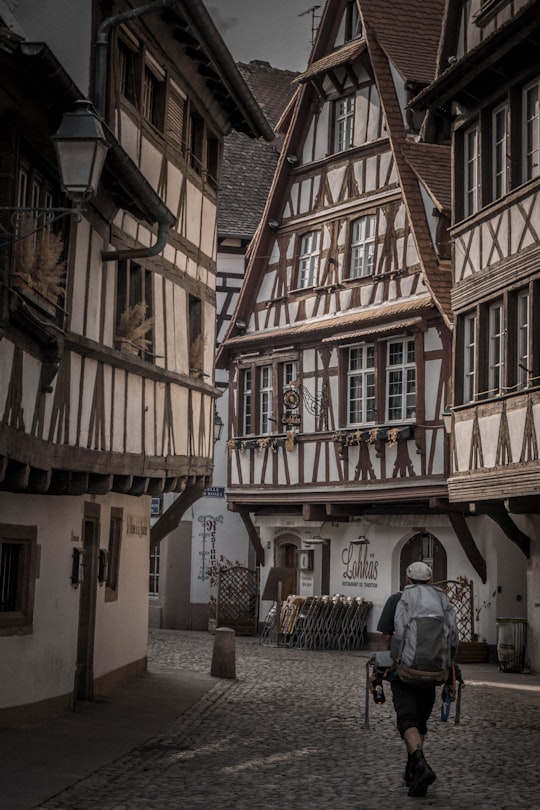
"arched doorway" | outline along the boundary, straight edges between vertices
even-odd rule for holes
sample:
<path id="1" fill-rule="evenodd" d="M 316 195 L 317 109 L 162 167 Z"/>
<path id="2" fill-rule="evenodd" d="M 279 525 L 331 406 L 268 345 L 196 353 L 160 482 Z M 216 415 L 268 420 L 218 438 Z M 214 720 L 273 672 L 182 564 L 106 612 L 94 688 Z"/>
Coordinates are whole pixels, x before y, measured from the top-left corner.
<path id="1" fill-rule="evenodd" d="M 274 555 L 275 559 L 274 563 L 277 568 L 288 568 L 297 570 L 297 552 L 301 546 L 300 538 L 290 533 L 278 536 L 275 540 Z M 294 584 L 290 592 L 282 593 L 283 600 L 288 596 L 298 592 L 298 571 Z"/>
<path id="2" fill-rule="evenodd" d="M 433 571 L 433 582 L 439 582 L 447 579 L 447 554 L 442 544 L 435 536 L 428 532 L 421 532 L 413 536 L 406 542 L 401 551 L 400 558 L 400 589 L 402 590 L 406 583 L 406 568 L 413 562 L 418 561 L 422 561 L 430 565 Z"/>

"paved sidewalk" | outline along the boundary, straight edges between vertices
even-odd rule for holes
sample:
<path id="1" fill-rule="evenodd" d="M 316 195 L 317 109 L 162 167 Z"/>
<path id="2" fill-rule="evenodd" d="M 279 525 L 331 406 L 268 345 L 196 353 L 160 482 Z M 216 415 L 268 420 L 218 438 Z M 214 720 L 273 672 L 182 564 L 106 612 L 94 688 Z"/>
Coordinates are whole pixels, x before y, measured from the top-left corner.
<path id="1" fill-rule="evenodd" d="M 462 669 L 467 685 L 463 693 L 461 724 L 454 725 L 454 706 L 448 723 L 440 723 L 437 701 L 426 745 L 426 754 L 438 777 L 425 799 L 409 799 L 401 778 L 405 759 L 404 747 L 395 730 L 390 689 L 384 706 L 370 705 L 370 730 L 364 729 L 364 675 L 368 652 L 317 652 L 259 645 L 256 639 L 236 639 L 237 679 L 222 680 L 209 677 L 214 637 L 205 633 L 153 630 L 150 635 L 149 672 L 119 690 L 106 702 L 84 705 L 83 710 L 36 728 L 0 734 L 0 810 L 150 810 L 328 810 L 395 810 L 417 806 L 450 810 L 509 810 L 540 805 L 540 776 L 537 753 L 540 749 L 540 676 L 502 673 L 493 665 L 464 665 Z"/>

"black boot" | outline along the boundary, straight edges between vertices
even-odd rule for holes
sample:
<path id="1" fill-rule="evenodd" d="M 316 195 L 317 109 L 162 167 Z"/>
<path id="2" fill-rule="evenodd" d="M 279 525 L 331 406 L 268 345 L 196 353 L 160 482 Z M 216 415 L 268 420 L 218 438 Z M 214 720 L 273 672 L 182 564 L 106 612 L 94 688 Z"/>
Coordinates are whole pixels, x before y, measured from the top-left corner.
<path id="1" fill-rule="evenodd" d="M 409 752 L 406 766 L 403 777 L 406 785 L 408 788 L 412 784 L 414 771 L 414 762 L 412 753 Z"/>
<path id="2" fill-rule="evenodd" d="M 437 777 L 426 761 L 422 751 L 418 750 L 412 754 L 412 760 L 413 772 L 412 781 L 408 792 L 408 796 L 413 797 L 424 797 L 427 792 L 427 788 L 434 782 Z"/>

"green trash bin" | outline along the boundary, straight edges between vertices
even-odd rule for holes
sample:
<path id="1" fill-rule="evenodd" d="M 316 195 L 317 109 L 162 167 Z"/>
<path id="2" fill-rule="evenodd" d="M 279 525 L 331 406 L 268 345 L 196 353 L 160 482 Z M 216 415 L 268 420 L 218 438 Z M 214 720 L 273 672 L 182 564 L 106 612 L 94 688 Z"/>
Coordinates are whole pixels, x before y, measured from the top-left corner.
<path id="1" fill-rule="evenodd" d="M 497 653 L 500 670 L 504 672 L 521 672 L 525 667 L 525 660 L 527 629 L 527 620 L 522 618 L 497 618 Z"/>

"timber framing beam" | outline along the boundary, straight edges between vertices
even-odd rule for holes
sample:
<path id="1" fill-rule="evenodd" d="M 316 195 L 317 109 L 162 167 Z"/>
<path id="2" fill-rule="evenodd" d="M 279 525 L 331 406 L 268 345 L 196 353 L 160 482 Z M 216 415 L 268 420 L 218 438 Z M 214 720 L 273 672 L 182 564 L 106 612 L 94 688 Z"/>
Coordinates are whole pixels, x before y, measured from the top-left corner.
<path id="1" fill-rule="evenodd" d="M 255 551 L 258 565 L 264 566 L 265 562 L 265 553 L 258 533 L 251 519 L 249 511 L 245 509 L 237 509 L 238 512 L 244 524 L 250 541 Z"/>
<path id="2" fill-rule="evenodd" d="M 465 520 L 464 515 L 450 512 L 448 515 L 450 522 L 469 560 L 480 577 L 483 584 L 487 582 L 487 569 L 486 562 L 479 550 Z"/>
<path id="3" fill-rule="evenodd" d="M 152 551 L 161 541 L 177 528 L 183 516 L 188 508 L 197 500 L 201 497 L 208 483 L 208 479 L 204 476 L 199 477 L 190 477 L 181 493 L 161 516 L 151 529 L 150 534 L 150 547 Z"/>
<path id="4" fill-rule="evenodd" d="M 519 528 L 514 522 L 510 515 L 504 510 L 498 510 L 494 511 L 490 511 L 486 513 L 503 531 L 510 540 L 518 546 L 528 560 L 530 558 L 530 538 L 523 532 Z"/>

